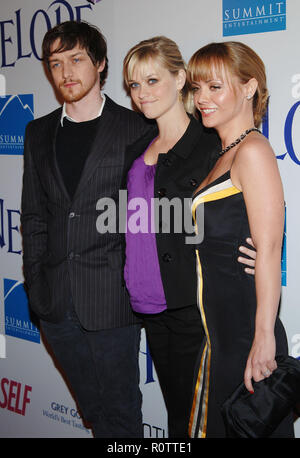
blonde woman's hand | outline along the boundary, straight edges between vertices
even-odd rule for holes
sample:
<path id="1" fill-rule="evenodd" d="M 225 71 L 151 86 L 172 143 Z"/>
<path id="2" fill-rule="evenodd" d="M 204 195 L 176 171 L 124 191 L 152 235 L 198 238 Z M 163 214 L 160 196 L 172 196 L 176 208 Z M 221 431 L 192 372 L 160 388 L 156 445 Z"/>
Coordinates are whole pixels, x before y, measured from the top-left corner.
<path id="1" fill-rule="evenodd" d="M 238 262 L 239 262 L 245 266 L 245 272 L 252 275 L 255 275 L 256 252 L 256 251 L 255 247 L 251 238 L 247 238 L 246 240 L 247 244 L 251 246 L 253 249 L 243 246 L 243 245 L 239 247 L 239 251 L 244 255 L 238 257 Z"/>

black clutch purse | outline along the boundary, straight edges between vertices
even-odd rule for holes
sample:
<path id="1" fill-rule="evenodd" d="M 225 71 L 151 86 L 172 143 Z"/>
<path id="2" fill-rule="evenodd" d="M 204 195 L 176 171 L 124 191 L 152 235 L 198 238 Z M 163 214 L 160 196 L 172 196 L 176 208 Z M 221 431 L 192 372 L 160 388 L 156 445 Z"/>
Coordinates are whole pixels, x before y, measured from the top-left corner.
<path id="1" fill-rule="evenodd" d="M 262 381 L 253 383 L 254 393 L 252 394 L 248 391 L 242 382 L 231 396 L 226 400 L 221 409 L 227 433 L 227 437 L 236 438 L 268 438 L 280 423 L 291 411 L 296 404 L 300 399 L 300 361 L 292 357 L 289 356 L 285 357 L 276 358 L 277 368 L 270 377 L 266 378 Z"/>

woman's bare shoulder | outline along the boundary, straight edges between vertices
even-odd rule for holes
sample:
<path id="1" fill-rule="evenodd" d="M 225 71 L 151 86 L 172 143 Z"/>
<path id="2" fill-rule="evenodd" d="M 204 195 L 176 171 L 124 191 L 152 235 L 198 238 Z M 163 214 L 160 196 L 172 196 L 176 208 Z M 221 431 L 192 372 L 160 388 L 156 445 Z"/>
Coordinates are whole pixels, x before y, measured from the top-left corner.
<path id="1" fill-rule="evenodd" d="M 270 159 L 275 159 L 275 154 L 268 140 L 264 135 L 259 133 L 256 133 L 250 137 L 245 139 L 241 144 L 236 154 L 235 162 L 243 162 L 262 161 Z"/>

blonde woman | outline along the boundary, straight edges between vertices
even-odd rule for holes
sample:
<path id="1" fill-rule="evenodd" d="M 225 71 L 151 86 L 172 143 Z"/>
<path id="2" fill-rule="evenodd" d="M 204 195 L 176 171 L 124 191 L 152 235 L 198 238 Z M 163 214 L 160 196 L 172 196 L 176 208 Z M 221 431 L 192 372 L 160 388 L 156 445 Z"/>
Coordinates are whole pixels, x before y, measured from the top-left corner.
<path id="1" fill-rule="evenodd" d="M 176 232 L 176 215 L 170 222 L 170 230 L 166 232 L 160 229 L 157 233 L 151 232 L 150 224 L 148 230 L 135 233 L 127 229 L 126 238 L 126 251 L 125 278 L 133 309 L 142 319 L 168 412 L 169 437 L 188 437 L 188 423 L 193 391 L 193 381 L 195 365 L 200 346 L 204 336 L 196 296 L 197 289 L 195 255 L 194 245 L 185 244 L 186 232 Z M 198 121 L 187 113 L 184 104 L 187 92 L 185 64 L 176 43 L 168 38 L 161 36 L 142 41 L 132 48 L 124 58 L 124 80 L 135 107 L 147 118 L 155 121 L 154 130 L 136 142 L 126 153 L 125 160 L 126 182 L 129 202 L 142 197 L 150 207 L 152 198 L 167 199 L 179 198 L 181 202 L 190 196 L 207 174 L 216 160 L 216 152 L 219 148 L 219 139 L 214 131 L 206 132 Z M 155 223 L 161 229 L 165 221 L 160 217 Z M 245 260 L 251 267 L 255 262 Z M 128 213 L 130 220 L 131 214 L 129 208 Z M 251 253 L 246 248 L 246 255 Z"/>

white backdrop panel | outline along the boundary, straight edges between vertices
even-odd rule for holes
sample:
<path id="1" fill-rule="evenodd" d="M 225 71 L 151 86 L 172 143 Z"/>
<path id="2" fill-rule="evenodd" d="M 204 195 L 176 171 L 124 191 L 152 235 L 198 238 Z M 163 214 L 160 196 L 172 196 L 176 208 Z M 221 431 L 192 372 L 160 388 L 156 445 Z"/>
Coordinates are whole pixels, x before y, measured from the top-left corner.
<path id="1" fill-rule="evenodd" d="M 141 40 L 157 35 L 165 35 L 175 40 L 179 45 L 186 62 L 196 49 L 211 41 L 235 40 L 242 41 L 254 48 L 265 61 L 270 92 L 269 119 L 269 138 L 277 156 L 285 156 L 278 160 L 284 186 L 287 209 L 286 231 L 287 253 L 287 283 L 282 292 L 281 317 L 287 330 L 290 352 L 294 356 L 300 358 L 300 314 L 298 297 L 299 271 L 297 266 L 300 255 L 300 248 L 298 243 L 300 219 L 298 208 L 300 152 L 300 111 L 297 104 L 300 98 L 299 33 L 300 1 L 286 0 L 287 30 L 262 33 L 246 34 L 229 37 L 222 37 L 222 0 L 212 0 L 208 3 L 197 0 L 102 0 L 93 4 L 85 0 L 11 0 L 7 3 L 2 0 L 0 18 L 1 62 L 0 95 L 30 95 L 33 99 L 34 118 L 44 115 L 57 107 L 58 103 L 39 59 L 42 39 L 48 27 L 56 25 L 57 21 L 82 18 L 100 27 L 108 42 L 109 74 L 105 90 L 118 103 L 130 107 L 130 102 L 123 88 L 122 79 L 122 61 L 129 48 Z M 18 320 L 17 311 L 8 312 L 9 298 L 19 301 L 21 310 L 25 307 L 23 295 L 18 282 L 22 282 L 21 241 L 19 230 L 19 216 L 22 173 L 22 154 L 9 154 L 4 137 L 8 115 L 13 126 L 23 127 L 24 111 L 16 106 L 15 117 L 7 111 L 1 112 L 5 98 L 0 99 L 0 233 L 0 437 L 92 437 L 91 431 L 82 424 L 73 398 L 64 380 L 41 339 L 40 343 L 33 341 L 32 336 L 39 337 L 36 329 L 25 316 Z M 147 354 L 146 340 L 143 332 L 140 353 L 141 387 L 144 399 L 143 408 L 146 437 L 167 437 L 167 422 L 165 410 L 155 371 Z M 241 8 L 250 4 L 255 8 L 264 4 L 274 8 L 278 1 L 242 0 L 238 3 Z M 284 132 L 292 137 L 292 148 L 287 149 Z M 7 335 L 8 324 L 13 325 L 13 333 L 18 332 L 18 337 Z M 295 422 L 296 434 L 300 438 L 300 420 Z M 290 116 L 294 106 L 296 114 Z M 3 76 L 7 85 L 4 89 Z"/>

